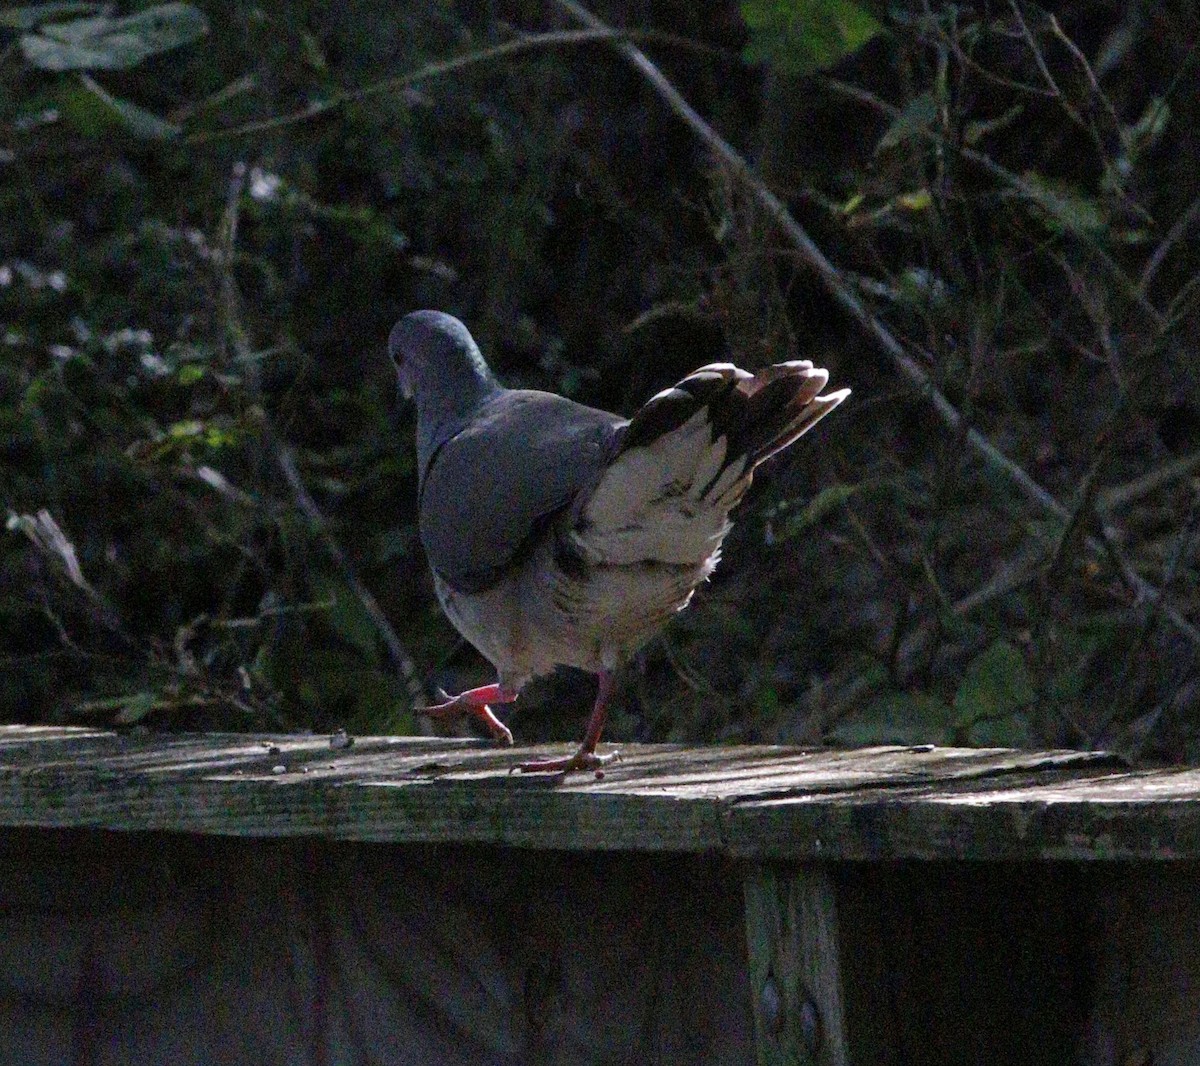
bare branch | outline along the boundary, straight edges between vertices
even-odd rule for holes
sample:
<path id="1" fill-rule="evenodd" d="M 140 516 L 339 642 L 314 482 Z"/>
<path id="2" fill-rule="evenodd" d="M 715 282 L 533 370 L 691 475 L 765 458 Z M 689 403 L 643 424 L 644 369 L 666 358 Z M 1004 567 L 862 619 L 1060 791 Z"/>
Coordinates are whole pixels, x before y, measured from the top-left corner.
<path id="1" fill-rule="evenodd" d="M 345 580 L 378 630 L 393 661 L 400 670 L 413 707 L 423 706 L 429 702 L 422 686 L 413 660 L 382 609 L 368 588 L 363 584 L 350 560 L 328 528 L 325 518 L 306 488 L 291 451 L 264 419 L 264 435 L 301 511 L 306 515 L 312 527 L 324 544 L 327 552 L 341 570 Z"/>
<path id="2" fill-rule="evenodd" d="M 1104 513 L 1112 512 L 1188 476 L 1200 468 L 1200 450 L 1165 463 L 1130 481 L 1113 487 L 1098 494 L 1096 502 L 1097 509 Z"/>
<path id="3" fill-rule="evenodd" d="M 1118 681 L 1113 687 L 1109 708 L 1100 721 L 1094 725 L 1089 738 L 1089 744 L 1094 745 L 1115 721 L 1124 703 L 1123 697 L 1137 662 L 1141 659 L 1144 646 L 1150 635 L 1168 589 L 1174 580 L 1177 569 L 1182 559 L 1191 553 L 1200 527 L 1200 492 L 1194 492 L 1188 515 L 1177 535 L 1163 571 L 1161 586 L 1153 597 L 1144 604 L 1142 621 L 1136 633 L 1128 643 L 1125 659 Z"/>
<path id="4" fill-rule="evenodd" d="M 329 113 L 349 103 L 407 88 L 421 82 L 467 68 L 524 53 L 548 49 L 608 42 L 615 39 L 632 38 L 655 40 L 672 46 L 729 58 L 728 54 L 707 44 L 674 35 L 645 31 L 619 31 L 609 28 L 598 29 L 557 31 L 524 36 L 493 46 L 425 65 L 416 70 L 355 89 L 335 93 L 325 99 L 315 100 L 297 111 L 253 121 L 231 129 L 198 132 L 187 137 L 184 142 L 195 144 L 273 130 L 310 120 Z"/>
<path id="5" fill-rule="evenodd" d="M 1181 239 L 1200 215 L 1200 197 L 1196 197 L 1188 208 L 1176 221 L 1148 259 L 1138 283 L 1139 292 L 1144 296 L 1171 248 Z"/>
<path id="6" fill-rule="evenodd" d="M 962 158 L 978 166 L 1029 202 L 1033 202 L 1056 215 L 1058 221 L 1070 228 L 1070 219 L 1056 212 L 1054 202 L 1045 198 L 1037 188 L 1025 178 L 998 163 L 985 153 L 948 140 L 939 131 L 929 128 L 918 128 L 915 132 L 945 150 L 957 152 Z M 1095 241 L 1084 239 L 1084 243 L 1091 255 L 1117 285 L 1123 295 L 1132 300 L 1157 328 L 1164 331 L 1170 324 L 1170 318 L 1149 301 L 1144 284 L 1129 277 L 1112 256 Z M 865 105 L 894 120 L 902 115 L 901 110 L 867 90 L 830 77 L 823 77 L 821 82 L 832 91 Z"/>
<path id="7" fill-rule="evenodd" d="M 927 398 L 949 429 L 963 433 L 965 441 L 991 465 L 1005 474 L 1030 500 L 1062 522 L 1070 521 L 1070 511 L 1017 464 L 971 426 L 883 322 L 872 314 L 848 285 L 839 272 L 780 200 L 753 171 L 745 159 L 696 111 L 650 59 L 629 41 L 615 35 L 609 43 L 652 85 L 665 102 L 746 187 L 794 245 L 831 294 L 887 354 L 899 371 Z M 1158 591 L 1125 560 L 1113 530 L 1103 528 L 1099 537 L 1085 538 L 1089 549 L 1108 556 L 1139 601 L 1151 598 L 1160 603 Z M 556 0 L 556 4 L 588 27 L 599 31 L 610 28 L 575 0 Z M 1173 607 L 1162 604 L 1163 614 L 1195 644 L 1200 645 L 1200 630 Z M 1136 294 L 1136 285 L 1114 266 L 1117 274 L 1124 279 L 1128 290 Z M 1162 322 L 1162 313 L 1152 309 L 1157 322 Z M 926 352 L 920 355 L 931 363 Z"/>
<path id="8" fill-rule="evenodd" d="M 353 564 L 329 529 L 328 524 L 306 487 L 290 448 L 275 431 L 265 413 L 261 417 L 263 437 L 292 491 L 294 499 L 323 543 L 327 552 L 341 571 L 344 579 L 376 627 L 403 679 L 413 707 L 424 706 L 428 701 L 411 656 L 372 594 L 358 576 Z M 222 230 L 222 254 L 220 258 L 224 334 L 236 357 L 248 365 L 254 362 L 239 313 L 239 297 L 233 265 L 240 201 L 247 169 L 244 162 L 234 163 Z"/>

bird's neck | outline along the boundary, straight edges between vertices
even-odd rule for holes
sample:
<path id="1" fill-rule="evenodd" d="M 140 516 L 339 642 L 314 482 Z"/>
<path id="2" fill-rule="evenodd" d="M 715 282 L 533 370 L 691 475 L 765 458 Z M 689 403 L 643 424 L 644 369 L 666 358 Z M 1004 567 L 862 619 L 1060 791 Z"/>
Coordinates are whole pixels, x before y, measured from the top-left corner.
<path id="1" fill-rule="evenodd" d="M 483 361 L 479 359 L 448 362 L 430 370 L 439 380 L 421 382 L 415 391 L 418 421 L 418 461 L 422 479 L 437 448 L 464 428 L 483 405 L 504 390 Z"/>

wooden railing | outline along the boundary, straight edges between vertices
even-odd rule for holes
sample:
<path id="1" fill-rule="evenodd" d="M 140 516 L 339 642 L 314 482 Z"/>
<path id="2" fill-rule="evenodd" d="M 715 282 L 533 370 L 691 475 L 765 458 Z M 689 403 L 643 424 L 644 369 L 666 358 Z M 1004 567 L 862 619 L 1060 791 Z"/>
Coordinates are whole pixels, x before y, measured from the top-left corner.
<path id="1" fill-rule="evenodd" d="M 882 947 L 838 933 L 848 914 L 867 914 L 862 900 L 842 908 L 858 884 L 909 885 L 918 859 L 922 891 L 936 901 L 940 872 L 964 867 L 982 885 L 981 909 L 988 904 L 989 877 L 999 885 L 991 898 L 1017 941 L 1024 935 L 1011 870 L 1054 869 L 1053 905 L 1084 917 L 1115 906 L 1129 884 L 1154 894 L 1155 875 L 1112 886 L 1111 870 L 1163 870 L 1165 862 L 1188 877 L 1200 853 L 1200 770 L 1130 770 L 1111 757 L 1098 754 L 891 747 L 842 752 L 766 747 L 708 748 L 629 746 L 603 774 L 550 778 L 510 773 L 532 750 L 503 751 L 474 742 L 417 738 L 357 738 L 349 748 L 325 736 L 143 735 L 68 728 L 0 727 L 0 832 L 37 853 L 37 833 L 64 830 L 132 834 L 150 849 L 169 849 L 175 837 L 278 839 L 320 849 L 341 843 L 485 850 L 485 863 L 538 864 L 539 856 L 605 853 L 596 870 L 637 905 L 638 884 L 621 884 L 613 865 L 632 852 L 643 872 L 691 856 L 720 893 L 731 877 L 741 880 L 746 981 L 728 994 L 746 996 L 745 1010 L 760 1063 L 843 1065 L 913 1034 L 884 1031 L 943 1022 L 895 1016 L 885 1025 L 879 1020 Z M 1128 1055 L 1156 1039 L 1148 1054 L 1200 1037 L 1200 1006 L 1196 1006 L 1194 1035 L 1184 1007 L 1151 1031 L 1123 1013 L 1099 977 L 1079 1015 L 1079 1062 L 1102 1042 Z M 1095 966 L 1128 973 L 1133 944 L 1118 944 L 1115 931 L 1080 928 Z M 995 1057 L 961 1061 L 1040 1062 L 1041 1049 L 1026 1045 L 1015 1027 L 1011 1048 L 995 1035 Z M 962 1010 L 1011 1009 L 1022 991 L 999 988 L 986 1002 Z M 900 922 L 925 921 L 898 887 L 889 905 Z M 1169 964 L 1200 988 L 1200 965 L 1191 949 Z M 1031 950 L 1059 951 L 1059 929 L 1030 934 Z M 651 909 L 662 907 L 673 876 L 665 866 Z M 903 1061 L 940 1061 L 932 1031 L 928 1048 Z M 573 1061 L 564 1056 L 515 1054 L 515 1061 Z M 723 1053 L 737 1061 L 735 1025 Z M 19 1047 L 3 1061 L 33 1062 Z M 704 901 L 680 901 L 702 916 Z M 688 1016 L 686 1003 L 662 1008 Z"/>

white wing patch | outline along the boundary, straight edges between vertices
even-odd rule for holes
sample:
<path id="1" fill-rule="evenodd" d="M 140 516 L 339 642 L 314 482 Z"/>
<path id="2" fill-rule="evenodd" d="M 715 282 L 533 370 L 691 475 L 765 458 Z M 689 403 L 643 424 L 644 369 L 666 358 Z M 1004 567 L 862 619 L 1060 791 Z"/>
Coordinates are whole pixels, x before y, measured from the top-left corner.
<path id="1" fill-rule="evenodd" d="M 631 423 L 635 434 L 602 475 L 578 517 L 570 536 L 576 548 L 591 562 L 611 566 L 661 563 L 691 567 L 706 574 L 714 564 L 730 524 L 728 516 L 750 484 L 755 465 L 787 446 L 845 398 L 848 389 L 820 397 L 829 375 L 806 360 L 773 365 L 753 375 L 728 363 L 708 364 L 654 397 Z M 697 410 L 672 429 L 673 405 L 697 403 Z M 721 427 L 721 436 L 715 436 L 714 424 Z"/>
<path id="2" fill-rule="evenodd" d="M 731 471 L 735 478 L 746 465 L 739 460 L 717 478 L 728 451 L 724 436 L 714 442 L 707 410 L 702 408 L 680 427 L 655 439 L 651 444 L 624 452 L 603 475 L 586 507 L 575 538 L 579 547 L 595 562 L 620 565 L 649 562 L 702 566 L 718 549 L 729 528 L 728 505 L 717 503 L 713 490 L 701 497 L 704 488 L 715 479 L 727 488 Z"/>

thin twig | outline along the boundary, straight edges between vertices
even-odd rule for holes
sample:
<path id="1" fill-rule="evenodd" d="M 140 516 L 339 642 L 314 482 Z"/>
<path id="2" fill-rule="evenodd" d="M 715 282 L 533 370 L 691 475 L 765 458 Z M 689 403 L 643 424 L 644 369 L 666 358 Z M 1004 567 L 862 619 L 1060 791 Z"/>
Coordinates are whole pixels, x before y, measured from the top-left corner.
<path id="1" fill-rule="evenodd" d="M 1008 0 L 1016 22 L 1038 69 L 1049 88 L 1052 98 L 1058 101 L 1071 119 L 1082 128 L 1087 128 L 1086 123 L 1065 97 L 1055 80 L 1038 47 L 1034 37 L 1015 0 Z"/>
<path id="2" fill-rule="evenodd" d="M 1090 536 L 1084 540 L 1089 550 L 1109 557 L 1128 587 L 1133 590 L 1139 601 L 1157 597 L 1157 589 L 1137 573 L 1120 550 L 1116 531 L 1105 525 L 1100 537 Z M 1091 252 L 1127 295 L 1131 297 L 1157 327 L 1166 332 L 1177 318 L 1173 307 L 1165 314 L 1151 303 L 1142 287 L 1127 276 L 1109 255 L 1097 247 L 1089 245 Z M 1016 484 L 1032 499 L 1057 518 L 1065 521 L 1069 517 L 1066 508 L 1038 486 L 1019 467 L 1006 461 L 994 464 L 1011 476 Z M 1036 191 L 1024 179 L 996 163 L 984 153 L 961 147 L 961 156 L 977 164 L 1027 197 L 1040 201 Z M 827 78 L 824 83 L 831 88 L 894 117 L 900 114 L 899 110 L 870 93 Z M 1161 610 L 1174 626 L 1200 648 L 1200 630 L 1171 605 L 1162 605 Z M 980 435 L 972 429 L 966 440 L 987 458 L 991 458 L 988 448 L 979 448 Z M 943 406 L 935 402 L 935 407 L 952 428 L 957 428 L 958 422 L 947 418 Z M 941 143 L 942 137 L 930 130 L 927 135 Z"/>
<path id="3" fill-rule="evenodd" d="M 1027 179 L 998 163 L 985 153 L 950 141 L 938 130 L 928 127 L 917 127 L 915 132 L 941 149 L 956 151 L 963 159 L 975 164 L 1029 202 L 1037 204 L 1069 229 L 1073 222 L 1058 206 L 1053 199 L 1047 199 L 1044 193 Z M 1141 283 L 1129 277 L 1112 256 L 1094 241 L 1085 238 L 1083 242 L 1090 253 L 1120 289 L 1122 294 L 1134 301 L 1158 329 L 1164 329 L 1170 324 L 1169 317 L 1150 302 Z M 827 76 L 821 79 L 822 84 L 837 94 L 865 105 L 894 120 L 902 115 L 902 110 L 867 90 Z"/>
<path id="4" fill-rule="evenodd" d="M 965 423 L 963 417 L 891 332 L 865 306 L 847 285 L 841 275 L 777 196 L 757 177 L 743 157 L 699 115 L 649 59 L 626 39 L 614 38 L 612 43 L 656 89 L 668 105 L 729 168 L 731 172 L 745 183 L 755 198 L 787 235 L 830 292 L 869 335 L 873 336 L 903 374 L 930 401 L 950 429 L 963 430 Z M 1067 518 L 1067 510 L 1019 466 L 1002 453 L 974 428 L 966 428 L 967 441 L 992 464 L 1002 470 L 1030 497 L 1060 518 Z M 604 27 L 600 20 L 572 0 L 555 0 L 559 5 L 590 26 Z"/>
<path id="5" fill-rule="evenodd" d="M 299 110 L 254 121 L 229 129 L 197 132 L 185 138 L 185 143 L 195 144 L 273 130 L 313 119 L 350 103 L 409 87 L 417 83 L 467 68 L 527 52 L 603 42 L 621 38 L 647 39 L 728 59 L 724 50 L 679 36 L 648 31 L 620 31 L 605 27 L 601 29 L 555 31 L 525 36 L 444 60 L 427 64 L 413 71 L 358 88 L 335 93 L 326 99 L 315 100 Z"/>
<path id="6" fill-rule="evenodd" d="M 327 552 L 342 572 L 343 577 L 379 631 L 393 661 L 400 670 L 413 707 L 421 707 L 429 702 L 420 680 L 413 660 L 373 595 L 358 576 L 354 566 L 330 531 L 326 520 L 308 491 L 290 449 L 274 431 L 269 422 L 263 421 L 264 437 L 291 489 L 298 507 L 307 517 L 313 529 L 323 542 Z"/>
<path id="7" fill-rule="evenodd" d="M 510 41 L 449 59 L 424 65 L 415 71 L 381 80 L 368 86 L 337 93 L 326 99 L 316 100 L 296 111 L 250 122 L 231 129 L 200 132 L 187 137 L 185 142 L 195 144 L 273 130 L 309 120 L 334 110 L 348 103 L 405 88 L 419 82 L 472 66 L 528 51 L 606 40 L 616 35 L 614 31 L 568 31 L 548 33 Z"/>
<path id="8" fill-rule="evenodd" d="M 234 273 L 234 262 L 242 196 L 248 169 L 244 161 L 238 159 L 232 166 L 218 241 L 216 260 L 219 266 L 221 313 L 223 325 L 221 340 L 222 352 L 227 363 L 230 344 L 239 355 L 250 350 L 241 322 L 238 290 Z"/>
<path id="9" fill-rule="evenodd" d="M 894 664 L 889 674 L 856 671 L 844 681 L 823 687 L 815 710 L 805 720 L 802 734 L 787 738 L 802 743 L 819 742 L 823 733 L 843 717 L 862 705 L 863 700 L 879 691 L 887 683 L 911 674 L 921 659 L 927 658 L 941 628 L 935 623 L 926 623 L 903 638 L 893 655 Z M 978 609 L 1020 588 L 1036 578 L 1046 555 L 1055 545 L 1051 540 L 1030 543 L 1002 567 L 987 584 L 954 602 L 950 608 L 951 613 L 965 620 Z M 991 638 L 983 630 L 955 651 L 959 657 L 970 656 Z"/>
<path id="10" fill-rule="evenodd" d="M 428 701 L 412 658 L 372 594 L 362 582 L 349 558 L 329 529 L 328 523 L 307 489 L 290 448 L 276 432 L 266 414 L 260 416 L 263 439 L 288 483 L 298 507 L 306 516 L 347 583 L 376 627 L 403 679 L 413 707 L 424 706 Z M 247 168 L 241 161 L 234 164 L 222 229 L 221 286 L 225 337 L 239 360 L 250 366 L 250 348 L 239 314 L 239 295 L 233 269 L 240 202 Z"/>
<path id="11" fill-rule="evenodd" d="M 1112 690 L 1112 699 L 1105 715 L 1093 727 L 1088 737 L 1089 748 L 1108 730 L 1119 714 L 1124 702 L 1124 696 L 1136 663 L 1140 660 L 1143 648 L 1150 635 L 1167 590 L 1173 582 L 1180 562 L 1186 555 L 1190 555 L 1200 524 L 1200 491 L 1193 494 L 1189 512 L 1176 538 L 1171 552 L 1166 561 L 1157 595 L 1144 604 L 1142 621 L 1135 636 L 1128 643 L 1122 670 Z"/>
<path id="12" fill-rule="evenodd" d="M 991 465 L 1004 473 L 1026 496 L 1044 510 L 1065 523 L 1071 516 L 1067 508 L 966 420 L 890 330 L 870 312 L 784 204 L 753 171 L 748 163 L 687 101 L 655 64 L 628 39 L 614 35 L 609 42 L 655 89 L 667 105 L 736 176 L 793 243 L 830 293 L 881 347 L 901 373 L 926 397 L 950 430 L 963 432 L 965 441 Z M 1108 555 L 1139 600 L 1158 597 L 1158 590 L 1141 576 L 1122 555 L 1115 532 L 1105 527 L 1099 536 L 1085 539 L 1090 550 Z M 556 4 L 591 29 L 606 30 L 610 28 L 575 0 L 555 0 Z M 1172 606 L 1162 605 L 1163 614 L 1195 644 L 1200 645 L 1200 630 Z M 1130 289 L 1136 288 L 1130 279 L 1125 278 Z M 1162 314 L 1155 309 L 1154 314 L 1161 322 Z"/>
<path id="13" fill-rule="evenodd" d="M 1103 513 L 1112 512 L 1188 476 L 1200 468 L 1200 450 L 1163 464 L 1132 480 L 1105 490 L 1097 495 L 1096 508 Z"/>
<path id="14" fill-rule="evenodd" d="M 1033 541 L 1003 565 L 987 584 L 955 602 L 953 610 L 956 615 L 965 618 L 978 608 L 996 599 L 1015 591 L 1034 579 L 1040 571 L 1044 557 L 1053 544 L 1046 541 Z"/>
<path id="15" fill-rule="evenodd" d="M 1065 569 L 1074 547 L 1082 541 L 1082 533 L 1086 522 L 1096 516 L 1095 498 L 1100 479 L 1109 467 L 1109 460 L 1119 438 L 1113 430 L 1124 414 L 1125 398 L 1121 395 L 1098 436 L 1101 443 L 1095 453 L 1076 494 L 1069 518 L 1063 527 L 1048 569 L 1052 580 Z"/>
<path id="16" fill-rule="evenodd" d="M 1148 259 L 1138 282 L 1138 290 L 1144 296 L 1171 248 L 1181 239 L 1200 214 L 1200 197 L 1196 197 L 1188 208 L 1176 221 Z"/>
<path id="17" fill-rule="evenodd" d="M 1086 56 L 1076 43 L 1063 30 L 1054 12 L 1047 12 L 1048 23 L 1054 35 L 1070 53 L 1084 72 L 1092 92 L 1105 108 L 1113 131 L 1124 141 L 1125 137 L 1120 120 L 1111 101 L 1100 86 L 1097 76 Z"/>

